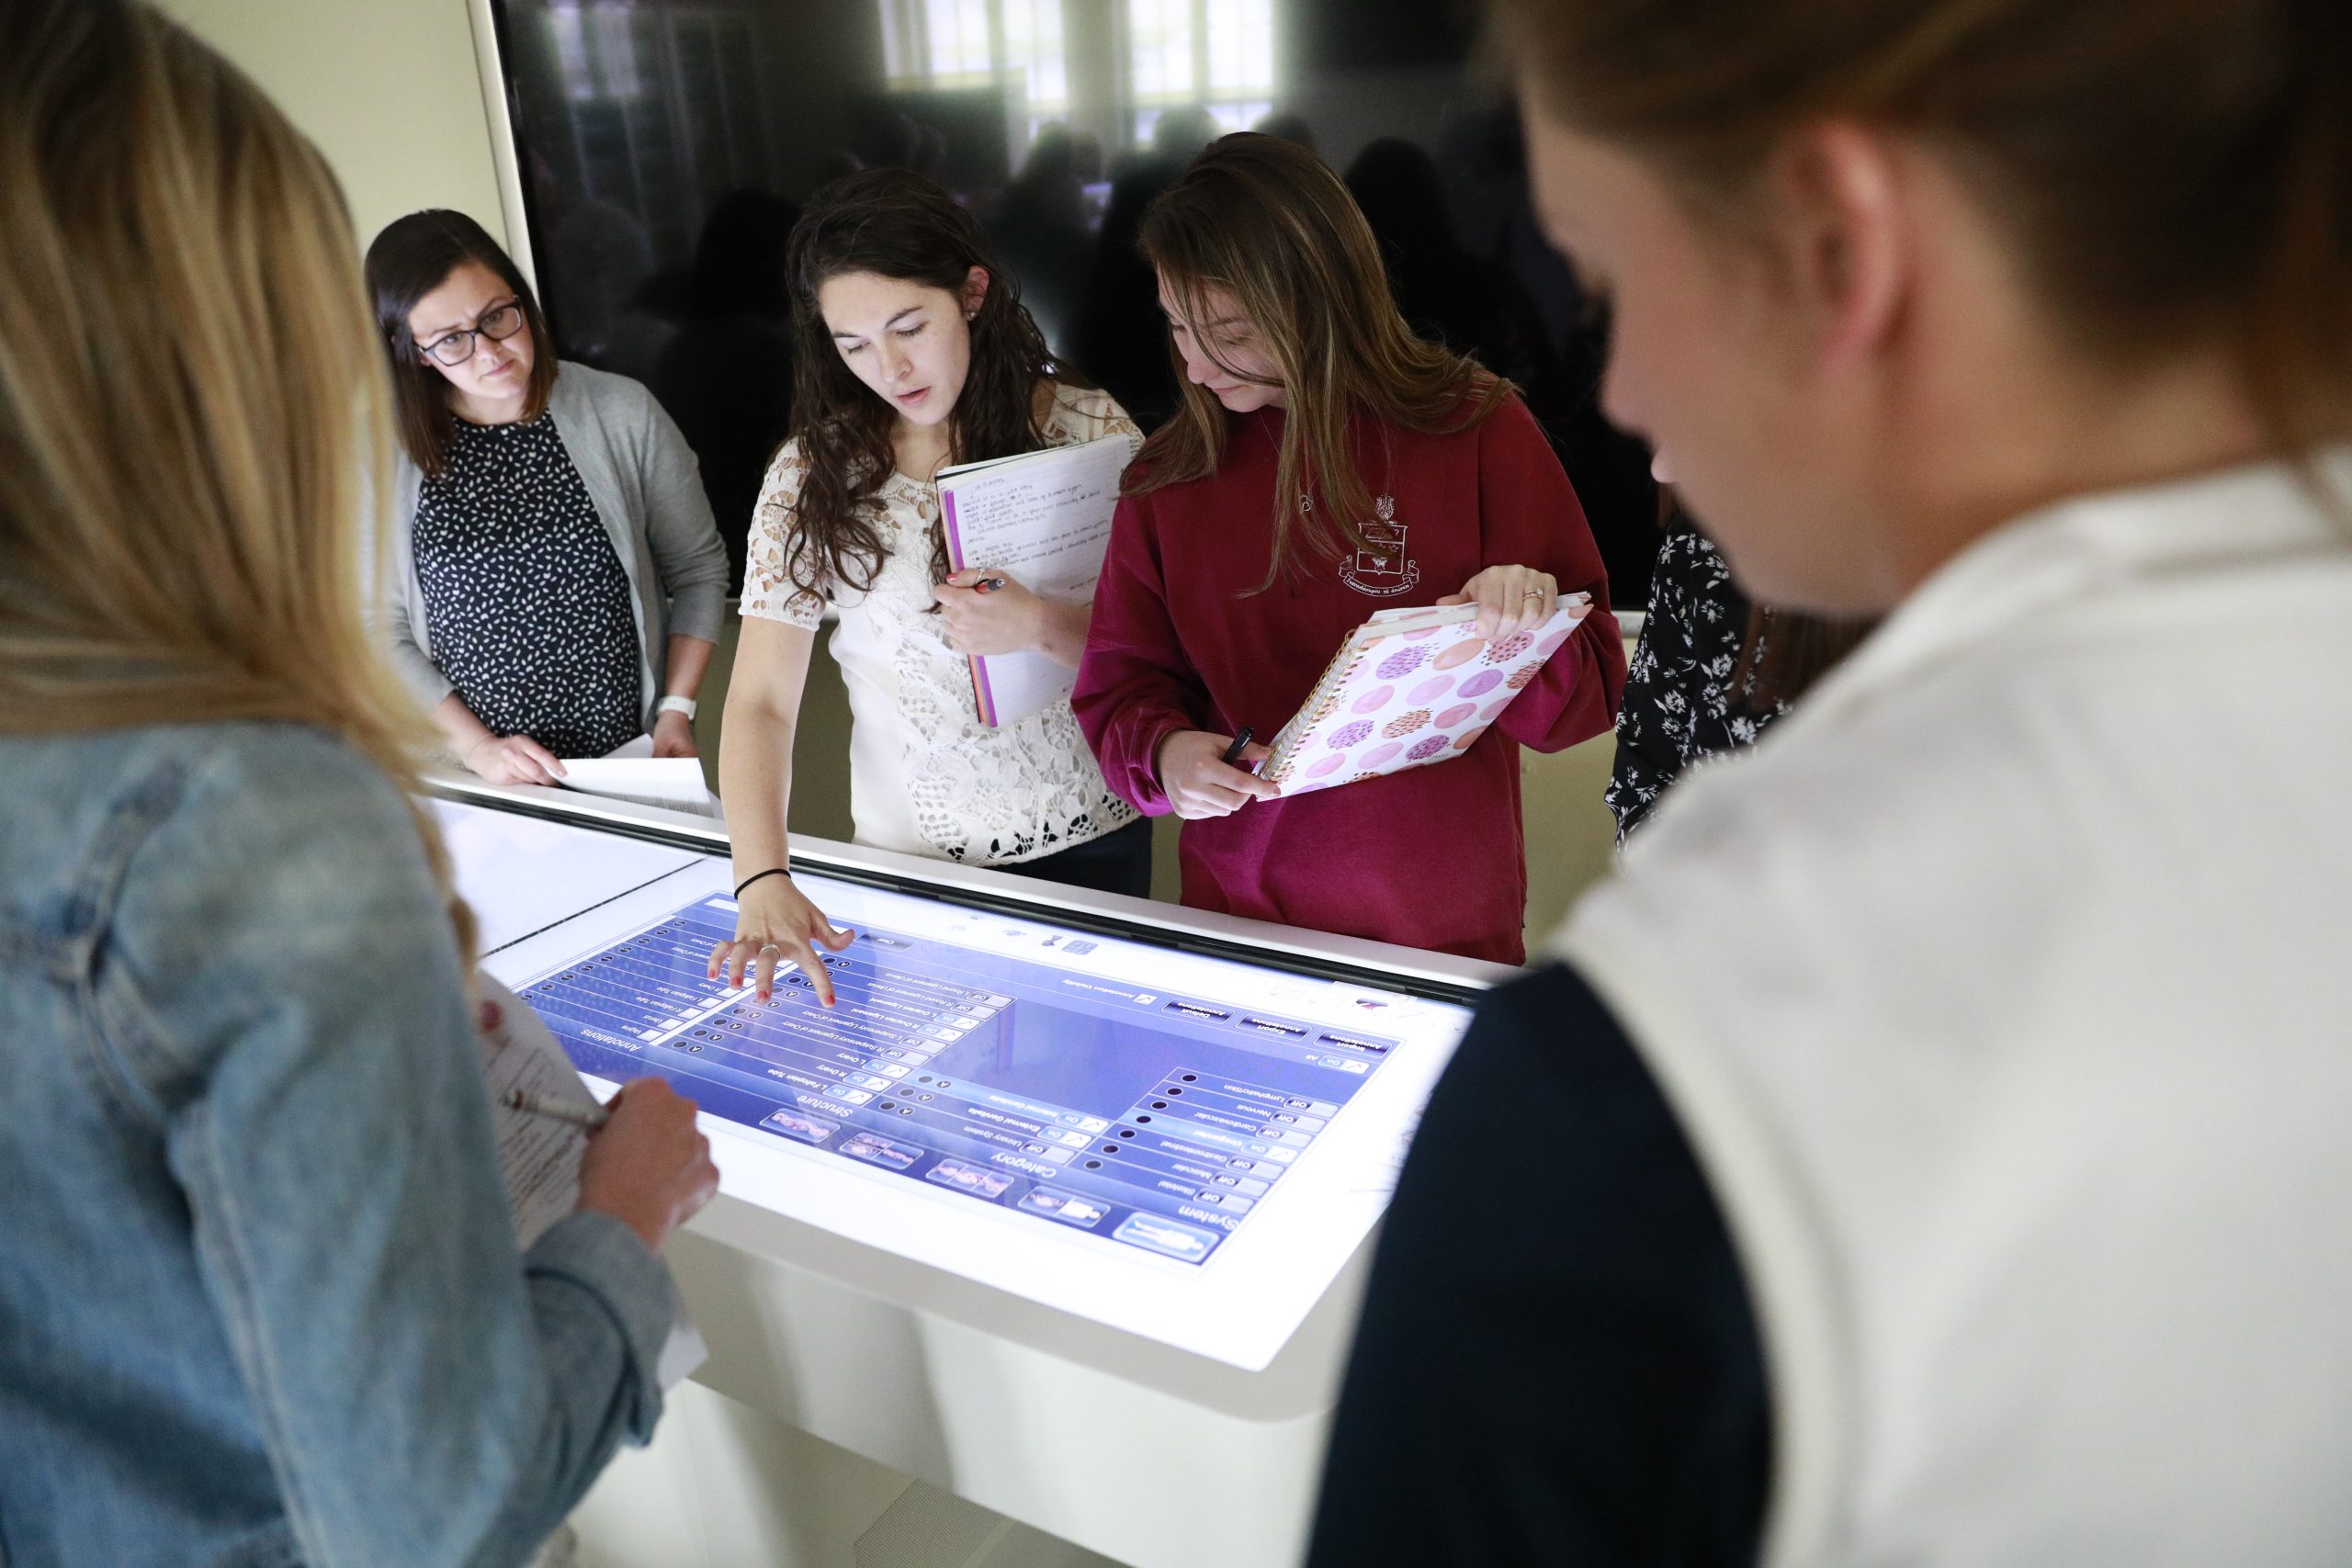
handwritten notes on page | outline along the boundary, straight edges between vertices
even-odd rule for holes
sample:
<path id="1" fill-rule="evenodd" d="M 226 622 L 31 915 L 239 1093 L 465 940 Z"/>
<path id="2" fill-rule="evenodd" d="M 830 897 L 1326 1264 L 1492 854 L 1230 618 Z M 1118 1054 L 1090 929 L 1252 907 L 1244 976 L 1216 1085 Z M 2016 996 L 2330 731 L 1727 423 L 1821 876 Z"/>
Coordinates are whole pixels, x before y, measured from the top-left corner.
<path id="1" fill-rule="evenodd" d="M 502 1016 L 498 1026 L 483 1034 L 484 1068 L 491 1093 L 502 1173 L 504 1177 L 519 1247 L 526 1247 L 577 1205 L 579 1165 L 586 1145 L 586 1132 L 571 1122 L 514 1111 L 505 1101 L 514 1089 L 553 1103 L 590 1108 L 597 1103 L 547 1027 L 526 1005 L 487 974 L 480 979 L 485 1000 L 495 1003 Z"/>
<path id="2" fill-rule="evenodd" d="M 1120 477 L 1133 453 L 1133 444 L 1122 434 L 945 470 L 937 479 L 951 569 L 978 568 L 1012 577 L 1045 599 L 1065 604 L 1091 604 L 1108 544 Z M 1042 711 L 1072 692 L 1076 673 L 1038 652 L 972 657 L 975 694 L 980 719 L 992 728 L 1001 728 Z"/>
<path id="3" fill-rule="evenodd" d="M 588 1108 L 597 1104 L 551 1032 L 524 1000 L 485 972 L 478 979 L 484 999 L 497 1004 L 499 1025 L 482 1034 L 481 1045 L 499 1157 L 519 1247 L 526 1249 L 548 1228 L 573 1211 L 578 1202 L 580 1166 L 589 1135 L 573 1122 L 513 1109 L 506 1099 L 515 1089 L 540 1100 Z M 660 1386 L 668 1389 L 692 1372 L 707 1356 L 704 1340 L 673 1290 L 673 1325 L 656 1368 Z"/>

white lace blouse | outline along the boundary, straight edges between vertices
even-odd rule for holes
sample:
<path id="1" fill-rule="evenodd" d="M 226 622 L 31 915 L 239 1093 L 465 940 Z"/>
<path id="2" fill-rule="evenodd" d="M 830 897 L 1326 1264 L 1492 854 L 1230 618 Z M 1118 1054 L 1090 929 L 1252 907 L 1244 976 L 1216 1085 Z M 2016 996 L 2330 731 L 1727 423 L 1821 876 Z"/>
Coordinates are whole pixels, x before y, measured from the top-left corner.
<path id="1" fill-rule="evenodd" d="M 1026 862 L 1088 841 L 1136 819 L 1136 811 L 1109 792 L 1066 700 L 999 730 L 979 723 L 967 659 L 949 646 L 942 618 L 932 614 L 931 534 L 940 513 L 935 487 L 895 472 L 881 489 L 886 558 L 867 592 L 834 583 L 822 601 L 800 588 L 786 570 L 797 499 L 808 463 L 797 440 L 786 445 L 769 468 L 751 531 L 741 613 L 816 630 L 827 601 L 839 612 L 830 650 L 842 669 L 852 707 L 852 807 L 857 843 L 980 865 Z M 1118 433 L 1139 446 L 1142 434 L 1114 400 L 1099 390 L 1057 386 L 1045 431 L 1049 446 L 1071 445 Z"/>

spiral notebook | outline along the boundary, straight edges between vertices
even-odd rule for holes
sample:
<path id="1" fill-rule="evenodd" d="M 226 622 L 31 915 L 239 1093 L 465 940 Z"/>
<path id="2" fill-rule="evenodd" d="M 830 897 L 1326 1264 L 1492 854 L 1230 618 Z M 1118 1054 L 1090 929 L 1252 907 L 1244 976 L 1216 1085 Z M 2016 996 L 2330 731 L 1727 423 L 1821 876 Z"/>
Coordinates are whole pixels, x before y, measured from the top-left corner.
<path id="1" fill-rule="evenodd" d="M 1350 634 L 1296 715 L 1277 734 L 1257 774 L 1289 795 L 1443 761 L 1465 752 L 1569 638 L 1591 605 L 1588 594 L 1565 595 L 1553 615 L 1534 628 L 1489 641 L 1476 635 L 1475 604 L 1380 611 Z"/>

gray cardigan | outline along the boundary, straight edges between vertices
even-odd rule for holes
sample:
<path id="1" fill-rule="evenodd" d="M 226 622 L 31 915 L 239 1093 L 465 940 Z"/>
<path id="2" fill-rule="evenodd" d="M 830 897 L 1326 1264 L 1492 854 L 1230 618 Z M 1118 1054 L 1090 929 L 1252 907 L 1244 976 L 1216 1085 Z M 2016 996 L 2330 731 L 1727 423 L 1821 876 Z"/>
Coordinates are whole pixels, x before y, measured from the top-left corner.
<path id="1" fill-rule="evenodd" d="M 718 641 L 723 619 L 729 569 L 693 454 L 676 426 L 648 389 L 634 379 L 562 361 L 548 403 L 566 454 L 578 471 L 630 584 L 639 641 L 644 721 L 650 731 L 664 672 L 667 637 L 673 633 Z M 401 452 L 393 469 L 392 575 L 380 609 L 396 669 L 428 710 L 455 690 L 433 660 L 413 547 L 413 523 L 422 482 L 421 470 Z"/>

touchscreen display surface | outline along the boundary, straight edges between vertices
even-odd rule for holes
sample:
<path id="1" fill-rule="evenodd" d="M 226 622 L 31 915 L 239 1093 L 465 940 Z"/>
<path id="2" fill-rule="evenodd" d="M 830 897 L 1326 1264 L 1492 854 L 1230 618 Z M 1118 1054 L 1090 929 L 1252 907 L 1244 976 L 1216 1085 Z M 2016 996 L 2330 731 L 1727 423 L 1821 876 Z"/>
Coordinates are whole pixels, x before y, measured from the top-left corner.
<path id="1" fill-rule="evenodd" d="M 784 971 L 770 1002 L 706 977 L 711 948 L 736 928 L 728 862 L 698 850 L 661 848 L 593 829 L 446 801 L 435 805 L 455 854 L 458 886 L 492 934 L 481 963 L 542 1015 L 594 1089 L 657 1074 L 698 1103 L 727 1197 L 751 1206 L 705 1222 L 752 1246 L 769 1235 L 749 1215 L 765 1210 L 964 1280 L 1250 1370 L 1268 1366 L 1379 1221 L 1421 1107 L 1468 1021 L 1468 1008 L 1373 971 L 1301 973 L 1275 949 L 1205 953 L 1144 923 L 1091 930 L 1037 904 L 983 908 L 912 877 L 894 887 L 797 871 L 802 892 L 856 939 L 829 961 L 838 1005 L 820 1008 L 801 975 Z"/>
<path id="2" fill-rule="evenodd" d="M 714 896 L 695 899 L 524 990 L 585 1073 L 612 1079 L 659 1072 L 708 1112 L 1034 1219 L 1196 1265 L 1240 1228 L 1399 1043 L 1374 1028 L 1342 1029 L 1228 995 L 1179 993 L 1038 967 L 1019 948 L 1087 956 L 1099 943 L 1075 932 L 1029 930 L 993 949 L 868 925 L 841 954 L 826 954 L 837 1005 L 821 1007 L 806 976 L 785 970 L 769 1002 L 705 976 L 713 945 L 735 935 L 735 903 Z"/>

